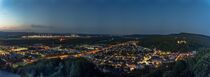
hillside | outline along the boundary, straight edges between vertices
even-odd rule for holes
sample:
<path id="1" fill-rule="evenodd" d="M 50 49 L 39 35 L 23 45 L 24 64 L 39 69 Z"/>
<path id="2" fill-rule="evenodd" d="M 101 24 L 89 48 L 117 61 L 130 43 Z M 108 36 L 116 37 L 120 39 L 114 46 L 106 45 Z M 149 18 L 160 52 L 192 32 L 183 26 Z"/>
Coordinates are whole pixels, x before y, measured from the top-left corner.
<path id="1" fill-rule="evenodd" d="M 132 37 L 138 37 L 140 41 L 140 45 L 146 47 L 153 49 L 154 48 L 160 49 L 166 51 L 175 51 L 173 52 L 182 51 L 193 51 L 198 49 L 199 48 L 205 48 L 210 47 L 210 37 L 208 36 L 197 34 L 185 33 L 181 33 L 179 34 L 162 35 L 141 35 L 137 36 L 139 35 L 131 36 Z"/>

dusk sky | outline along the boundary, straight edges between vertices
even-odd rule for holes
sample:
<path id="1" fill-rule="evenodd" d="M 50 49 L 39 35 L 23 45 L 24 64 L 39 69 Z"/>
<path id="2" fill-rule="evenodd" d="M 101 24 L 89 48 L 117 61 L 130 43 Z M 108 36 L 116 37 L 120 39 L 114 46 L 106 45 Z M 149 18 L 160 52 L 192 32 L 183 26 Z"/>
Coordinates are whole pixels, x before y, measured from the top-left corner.
<path id="1" fill-rule="evenodd" d="M 196 33 L 210 35 L 210 0 L 0 0 L 0 31 L 10 31 L 33 32 L 55 32 L 62 33 L 60 32 L 71 33 L 84 33 L 121 34 L 166 34 L 184 32 Z"/>

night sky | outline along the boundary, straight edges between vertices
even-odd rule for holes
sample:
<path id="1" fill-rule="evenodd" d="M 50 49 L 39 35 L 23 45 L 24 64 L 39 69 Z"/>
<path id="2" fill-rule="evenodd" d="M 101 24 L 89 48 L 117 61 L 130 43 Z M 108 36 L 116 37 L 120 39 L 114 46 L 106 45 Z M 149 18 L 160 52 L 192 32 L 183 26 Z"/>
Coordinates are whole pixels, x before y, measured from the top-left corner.
<path id="1" fill-rule="evenodd" d="M 33 32 L 45 32 L 68 33 L 74 33 L 107 34 L 165 34 L 185 32 L 196 33 L 210 35 L 210 0 L 0 0 L 0 31 L 10 31 Z"/>

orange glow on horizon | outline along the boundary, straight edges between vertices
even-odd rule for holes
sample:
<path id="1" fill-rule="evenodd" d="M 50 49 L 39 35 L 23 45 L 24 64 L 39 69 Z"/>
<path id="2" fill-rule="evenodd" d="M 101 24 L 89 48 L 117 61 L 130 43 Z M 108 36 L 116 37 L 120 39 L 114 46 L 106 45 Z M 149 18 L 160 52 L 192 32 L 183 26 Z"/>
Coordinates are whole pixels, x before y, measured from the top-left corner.
<path id="1" fill-rule="evenodd" d="M 0 31 L 16 31 L 23 30 L 29 28 L 26 26 L 4 26 L 0 25 Z"/>
<path id="2" fill-rule="evenodd" d="M 0 26 L 0 30 L 13 30 L 17 28 L 18 27 L 10 26 Z"/>

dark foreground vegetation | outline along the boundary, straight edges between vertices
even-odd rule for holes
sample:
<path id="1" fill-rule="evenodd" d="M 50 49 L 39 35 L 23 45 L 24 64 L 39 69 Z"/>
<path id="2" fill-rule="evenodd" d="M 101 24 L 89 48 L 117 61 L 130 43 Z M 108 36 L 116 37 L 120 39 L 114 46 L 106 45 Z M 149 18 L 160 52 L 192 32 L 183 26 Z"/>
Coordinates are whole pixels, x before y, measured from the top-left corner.
<path id="1" fill-rule="evenodd" d="M 114 76 L 110 74 L 106 74 L 99 71 L 96 66 L 83 58 L 73 58 L 71 59 L 67 59 L 63 60 L 59 59 L 43 60 L 27 66 L 18 68 L 18 70 L 16 72 L 23 77 L 114 77 Z"/>
<path id="2" fill-rule="evenodd" d="M 191 58 L 181 61 L 179 61 L 173 64 L 173 63 L 169 65 L 166 66 L 168 67 L 163 66 L 159 68 L 154 70 L 150 69 L 145 69 L 144 71 L 140 70 L 137 70 L 130 74 L 129 73 L 129 77 L 209 77 L 210 75 L 210 49 L 200 49 L 195 57 Z"/>

